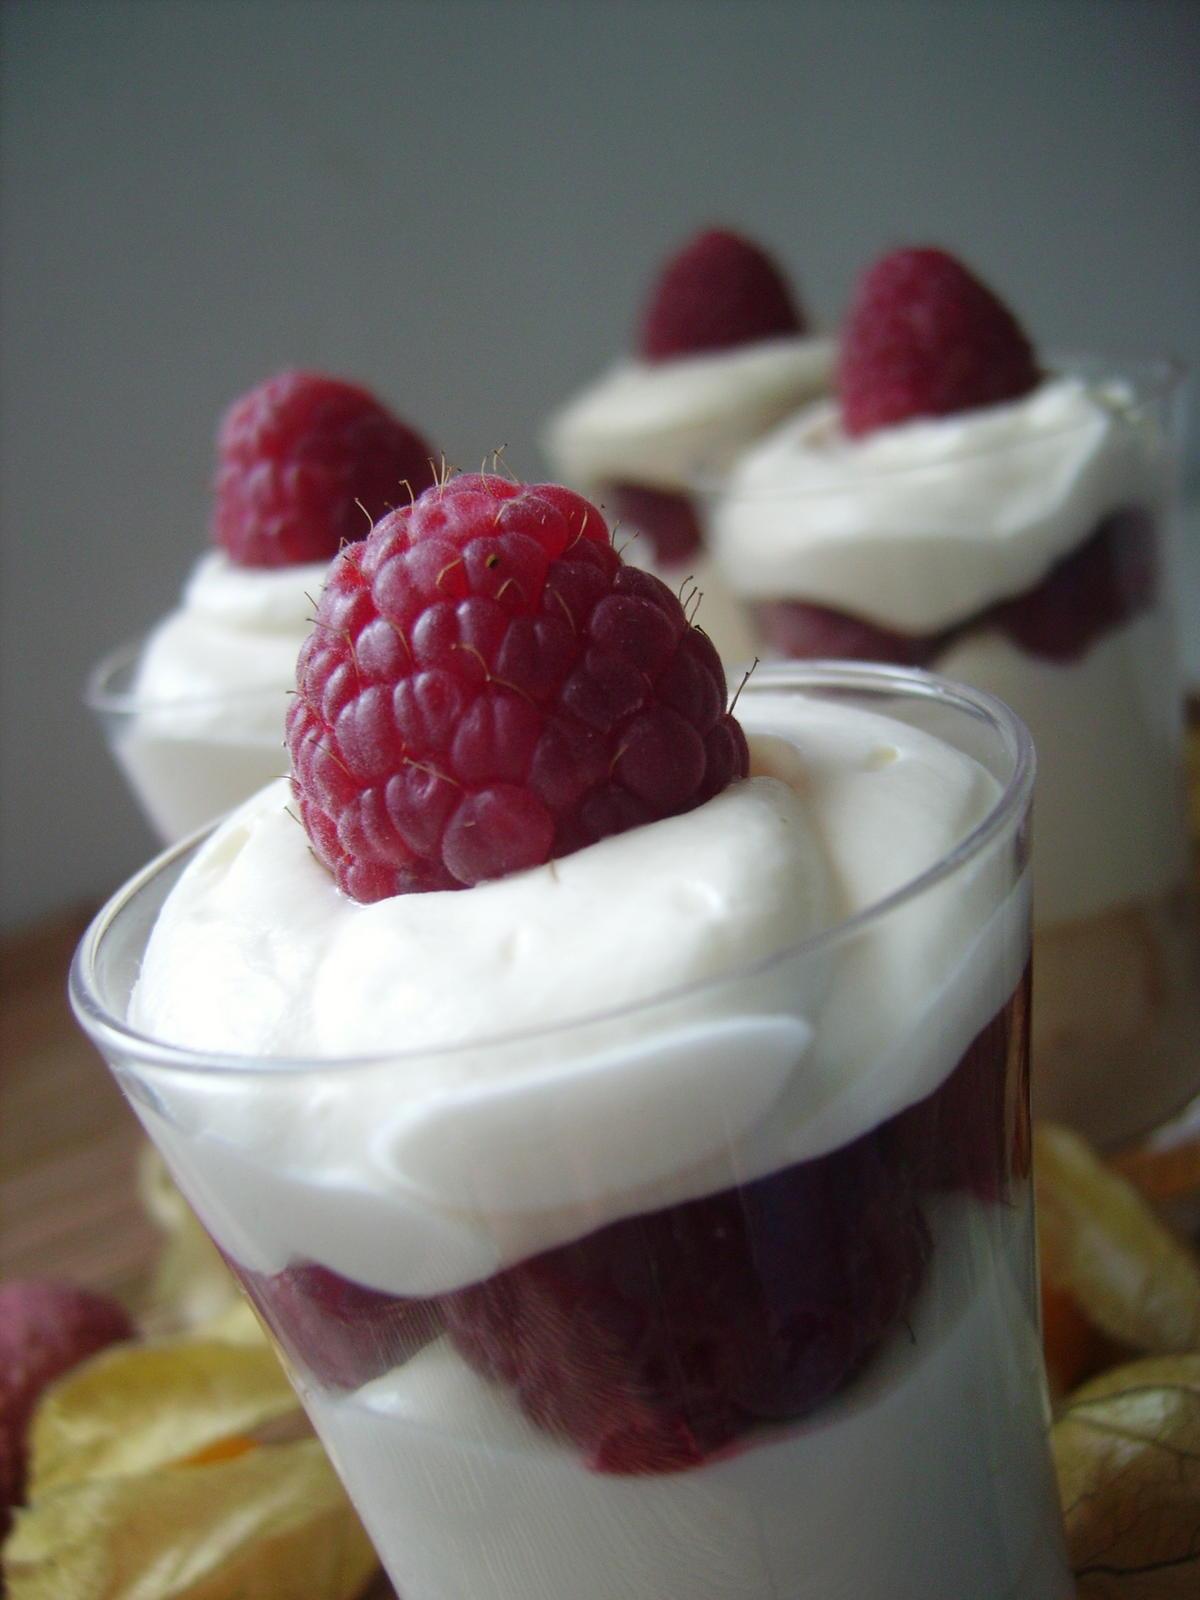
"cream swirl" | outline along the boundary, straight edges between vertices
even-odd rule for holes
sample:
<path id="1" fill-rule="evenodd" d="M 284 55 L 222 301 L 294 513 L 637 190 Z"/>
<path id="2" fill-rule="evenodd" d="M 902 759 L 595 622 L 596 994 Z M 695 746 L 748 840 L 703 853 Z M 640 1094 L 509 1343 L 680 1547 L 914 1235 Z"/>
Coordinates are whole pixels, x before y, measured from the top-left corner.
<path id="1" fill-rule="evenodd" d="M 286 785 L 266 790 L 224 823 L 196 854 L 160 911 L 129 1008 L 130 1023 L 158 1040 L 238 1056 L 250 1066 L 232 1077 L 218 1065 L 159 1083 L 160 1104 L 142 1111 L 164 1151 L 182 1136 L 227 1213 L 207 1220 L 244 1265 L 270 1272 L 305 1254 L 364 1284 L 412 1295 L 443 1291 L 624 1215 L 709 1193 L 837 1147 L 935 1089 L 1015 986 L 1024 958 L 1025 887 L 1012 888 L 1006 850 L 989 851 L 849 940 L 815 956 L 804 940 L 882 899 L 943 858 L 995 808 L 999 786 L 985 769 L 941 740 L 872 712 L 760 692 L 749 718 L 756 774 L 692 812 L 607 839 L 548 866 L 470 889 L 356 904 L 339 895 L 286 808 Z M 368 1209 L 386 1211 L 387 1225 L 361 1226 Z"/>
<path id="2" fill-rule="evenodd" d="M 545 432 L 545 451 L 557 470 L 570 480 L 594 488 L 605 483 L 626 481 L 669 490 L 684 489 L 697 470 L 723 462 L 793 409 L 828 389 L 835 351 L 833 340 L 804 336 L 763 340 L 725 351 L 692 355 L 654 363 L 629 358 L 620 362 L 553 416 Z"/>
<path id="3" fill-rule="evenodd" d="M 1022 399 L 943 418 L 917 419 L 852 440 L 841 430 L 836 402 L 818 402 L 793 417 L 743 455 L 710 505 L 709 536 L 727 582 L 746 599 L 793 598 L 836 608 L 908 634 L 931 634 L 964 620 L 993 603 L 1025 592 L 1094 531 L 1103 517 L 1122 507 L 1156 501 L 1160 494 L 1159 444 L 1124 384 L 1092 385 L 1075 376 L 1052 377 Z"/>
<path id="4" fill-rule="evenodd" d="M 282 738 L 283 696 L 294 686 L 296 657 L 310 629 L 314 606 L 328 570 L 324 562 L 267 569 L 238 567 L 222 552 L 213 550 L 200 559 L 185 586 L 181 606 L 154 629 L 145 643 L 133 689 L 135 708 L 142 716 L 168 715 L 186 720 L 190 729 L 206 716 L 227 735 L 245 737 L 268 735 L 276 741 Z M 278 698 L 247 691 L 278 691 Z"/>

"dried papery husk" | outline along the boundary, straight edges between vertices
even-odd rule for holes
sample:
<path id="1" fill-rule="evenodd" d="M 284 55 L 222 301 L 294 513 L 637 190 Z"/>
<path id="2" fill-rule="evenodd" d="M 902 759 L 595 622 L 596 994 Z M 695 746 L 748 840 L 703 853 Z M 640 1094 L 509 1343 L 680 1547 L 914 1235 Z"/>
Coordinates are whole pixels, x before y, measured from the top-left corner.
<path id="1" fill-rule="evenodd" d="M 1144 1359 L 1106 1372 L 1077 1390 L 1065 1404 L 1051 1434 L 1071 1561 L 1077 1579 L 1079 1600 L 1193 1600 L 1200 1591 L 1200 1353 Z"/>
<path id="2" fill-rule="evenodd" d="M 117 1347 L 86 1362 L 50 1388 L 36 1412 L 30 1439 L 29 1497 L 32 1502 L 83 1480 L 140 1475 L 211 1448 L 232 1437 L 248 1435 L 282 1417 L 301 1414 L 299 1402 L 273 1352 L 266 1344 L 240 1344 L 218 1339 L 179 1338 Z"/>
<path id="3" fill-rule="evenodd" d="M 214 1463 L 75 1482 L 22 1510 L 4 1555 L 10 1600 L 273 1600 L 356 1600 L 378 1566 L 373 1550 L 318 1441 L 306 1438 L 295 1443 L 253 1448 Z"/>
<path id="4" fill-rule="evenodd" d="M 1200 1349 L 1200 1259 L 1160 1221 L 1149 1204 L 1126 1179 L 1106 1165 L 1080 1138 L 1062 1127 L 1043 1123 L 1036 1127 L 1034 1145 L 1039 1237 L 1043 1277 L 1051 1289 L 1068 1293 L 1093 1328 L 1131 1350 L 1159 1354 Z"/>

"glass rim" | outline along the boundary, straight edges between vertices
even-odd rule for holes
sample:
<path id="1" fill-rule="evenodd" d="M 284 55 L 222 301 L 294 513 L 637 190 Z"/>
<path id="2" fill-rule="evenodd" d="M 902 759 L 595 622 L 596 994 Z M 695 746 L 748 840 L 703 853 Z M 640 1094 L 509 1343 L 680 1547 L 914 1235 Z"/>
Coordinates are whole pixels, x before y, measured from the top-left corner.
<path id="1" fill-rule="evenodd" d="M 1042 380 L 1078 376 L 1127 383 L 1132 391 L 1129 401 L 1120 405 L 1120 416 L 1137 425 L 1156 408 L 1174 402 L 1189 374 L 1188 362 L 1173 354 L 1119 357 L 1081 351 L 1051 352 L 1040 371 Z M 830 474 L 817 484 L 735 486 L 731 480 L 736 460 L 723 465 L 696 463 L 682 488 L 704 502 L 731 501 L 743 503 L 814 499 L 835 495 L 859 482 L 852 458 L 829 462 Z M 1091 419 L 1067 422 L 1019 440 L 987 441 L 955 453 L 949 464 L 988 460 L 1007 451 L 1037 449 L 1047 442 L 1076 436 L 1090 425 Z M 872 467 L 871 482 L 914 478 L 941 472 L 949 462 L 944 457 L 915 461 L 900 461 Z M 1022 396 L 1016 401 L 1002 401 L 974 409 L 975 415 L 986 416 L 1030 397 Z M 897 427 L 927 426 L 952 419 L 931 416 L 911 418 Z M 827 394 L 791 412 L 778 426 L 831 399 Z M 735 459 L 743 459 L 762 439 L 752 440 Z"/>
<path id="2" fill-rule="evenodd" d="M 208 824 L 161 852 L 121 887 L 95 915 L 77 946 L 69 971 L 68 994 L 78 1022 L 107 1059 L 133 1060 L 177 1075 L 218 1071 L 225 1077 L 294 1076 L 334 1070 L 368 1070 L 412 1060 L 451 1059 L 528 1042 L 571 1036 L 586 1028 L 641 1014 L 720 986 L 757 977 L 783 962 L 807 956 L 854 935 L 917 899 L 976 859 L 1029 804 L 1036 770 L 1035 750 L 1027 727 L 1005 703 L 991 695 L 919 669 L 849 661 L 779 662 L 754 671 L 738 692 L 755 695 L 771 690 L 871 692 L 939 702 L 989 724 L 999 735 L 1012 761 L 1011 771 L 985 816 L 944 854 L 917 875 L 855 913 L 752 962 L 624 1004 L 585 1013 L 545 1025 L 498 1032 L 470 1040 L 349 1055 L 251 1057 L 176 1045 L 141 1032 L 109 1010 L 98 992 L 97 968 L 101 947 L 112 927 L 162 873 L 196 850 L 224 819 Z"/>
<path id="3" fill-rule="evenodd" d="M 218 705 L 239 705 L 280 698 L 290 692 L 294 685 L 260 684 L 194 694 L 155 697 L 137 693 L 130 689 L 114 689 L 111 682 L 122 672 L 133 666 L 147 645 L 153 630 L 149 630 L 108 651 L 87 674 L 82 697 L 83 705 L 93 713 L 109 716 L 131 716 L 141 713 L 180 712 Z"/>

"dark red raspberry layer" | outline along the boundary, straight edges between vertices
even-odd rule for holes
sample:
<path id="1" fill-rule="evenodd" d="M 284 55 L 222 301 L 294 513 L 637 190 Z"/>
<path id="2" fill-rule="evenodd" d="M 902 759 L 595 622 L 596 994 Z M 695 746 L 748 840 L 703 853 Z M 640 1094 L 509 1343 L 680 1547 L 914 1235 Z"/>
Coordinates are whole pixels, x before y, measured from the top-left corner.
<path id="1" fill-rule="evenodd" d="M 473 1368 L 508 1389 L 533 1423 L 572 1442 L 596 1470 L 623 1474 L 666 1472 L 694 1466 L 758 1428 L 804 1417 L 851 1380 L 905 1315 L 923 1279 L 931 1249 L 921 1201 L 936 1192 L 960 1191 L 987 1203 L 1008 1203 L 1014 1182 L 1028 1175 L 1028 972 L 1012 998 L 974 1040 L 952 1075 L 928 1098 L 840 1150 L 713 1196 L 625 1219 L 433 1301 L 394 1298 L 350 1284 L 323 1268 L 301 1264 L 271 1278 L 240 1272 L 294 1364 L 331 1388 L 352 1389 L 402 1362 L 443 1328 Z"/>
<path id="2" fill-rule="evenodd" d="M 944 416 L 1015 399 L 1035 389 L 1040 376 L 1031 344 L 1010 310 L 958 260 L 938 248 L 897 249 L 874 264 L 859 283 L 842 335 L 838 379 L 844 429 L 854 437 L 915 418 Z"/>
<path id="3" fill-rule="evenodd" d="M 1056 565 L 1040 583 L 1022 595 L 986 608 L 952 628 L 931 634 L 911 635 L 888 629 L 841 611 L 797 600 L 762 602 L 755 607 L 758 628 L 771 648 L 792 659 L 839 658 L 929 667 L 953 644 L 969 634 L 995 629 L 1029 655 L 1063 664 L 1080 660 L 1099 640 L 1154 604 L 1158 587 L 1156 521 L 1146 509 L 1132 508 L 1108 516 L 1085 543 Z"/>
<path id="4" fill-rule="evenodd" d="M 435 1303 L 396 1297 L 360 1286 L 315 1263 L 300 1263 L 268 1276 L 229 1262 L 293 1365 L 326 1387 L 342 1390 L 354 1389 L 409 1359 L 441 1330 Z"/>
<path id="5" fill-rule="evenodd" d="M 511 1388 L 525 1413 L 538 1425 L 571 1439 L 594 1469 L 616 1473 L 655 1473 L 687 1468 L 756 1426 L 805 1416 L 852 1377 L 908 1305 L 922 1277 L 930 1245 L 909 1175 L 874 1134 L 839 1151 L 725 1193 L 612 1224 L 582 1239 L 529 1260 L 442 1301 L 447 1327 L 458 1350 L 480 1373 Z"/>
<path id="6" fill-rule="evenodd" d="M 318 607 L 315 628 L 301 650 L 286 726 L 296 800 L 315 852 L 349 896 L 365 903 L 400 893 L 462 888 L 542 864 L 628 828 L 692 810 L 748 772 L 745 736 L 727 709 L 724 671 L 711 641 L 688 623 L 679 598 L 656 578 L 621 562 L 597 508 L 566 489 L 475 474 L 453 480 L 386 518 L 333 564 Z"/>
<path id="7" fill-rule="evenodd" d="M 1029 1020 L 1031 972 L 1029 965 L 1011 1000 L 975 1038 L 953 1074 L 934 1093 L 893 1120 L 886 1131 L 891 1151 L 907 1167 L 920 1191 L 969 1191 L 985 1202 L 1007 1202 L 1014 1179 L 1025 1179 L 1030 1169 L 1031 1132 L 1029 1118 Z"/>
<path id="8" fill-rule="evenodd" d="M 330 561 L 342 545 L 364 538 L 373 522 L 394 506 L 404 504 L 434 481 L 430 445 L 363 389 L 318 373 L 286 370 L 237 399 L 223 418 L 218 435 L 213 534 L 233 562 L 250 568 Z"/>
<path id="9" fill-rule="evenodd" d="M 688 560 L 702 547 L 702 533 L 690 498 L 685 495 L 638 485 L 625 483 L 611 485 L 606 492 L 606 500 L 611 503 L 617 523 L 626 524 L 649 541 L 655 561 L 669 567 Z"/>
<path id="10" fill-rule="evenodd" d="M 663 266 L 643 313 L 638 352 L 650 362 L 727 349 L 770 338 L 797 335 L 804 331 L 804 318 L 780 269 L 757 244 L 729 230 L 711 229 L 698 234 Z"/>

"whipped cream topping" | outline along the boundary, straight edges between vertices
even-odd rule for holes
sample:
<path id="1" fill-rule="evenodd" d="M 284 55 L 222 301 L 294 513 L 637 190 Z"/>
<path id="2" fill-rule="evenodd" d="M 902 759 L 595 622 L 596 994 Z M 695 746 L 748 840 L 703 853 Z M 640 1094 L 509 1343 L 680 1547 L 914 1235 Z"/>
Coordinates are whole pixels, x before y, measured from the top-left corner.
<path id="1" fill-rule="evenodd" d="M 550 461 L 565 478 L 595 490 L 606 482 L 627 481 L 670 490 L 686 488 L 697 471 L 718 466 L 794 408 L 829 388 L 836 347 L 832 339 L 806 336 L 764 340 L 728 350 L 651 363 L 625 358 L 551 418 L 543 441 Z"/>
<path id="2" fill-rule="evenodd" d="M 693 812 L 620 835 L 545 867 L 463 892 L 405 896 L 363 907 L 342 897 L 316 862 L 278 784 L 233 814 L 195 854 L 160 913 L 128 1011 L 137 1030 L 176 1045 L 249 1057 L 249 1070 L 167 1074 L 140 1111 L 166 1155 L 202 1174 L 208 1198 L 192 1193 L 215 1236 L 246 1266 L 267 1272 L 308 1256 L 368 1285 L 406 1294 L 439 1293 L 621 1216 L 718 1190 L 838 1146 L 933 1090 L 1014 988 L 1025 960 L 1025 885 L 1012 886 L 1006 850 L 994 847 L 844 943 L 792 952 L 800 941 L 885 897 L 951 851 L 993 809 L 999 788 L 984 768 L 936 738 L 879 715 L 763 691 L 743 698 L 756 774 Z"/>
<path id="3" fill-rule="evenodd" d="M 1092 385 L 1075 376 L 1048 378 L 1028 397 L 939 419 L 918 419 L 853 440 L 842 431 L 836 402 L 818 402 L 793 417 L 743 455 L 709 506 L 709 537 L 729 584 L 745 598 L 795 598 L 829 606 L 910 634 L 930 634 L 964 620 L 990 604 L 1027 591 L 1117 508 L 1156 501 L 1162 493 L 1157 441 L 1124 384 Z"/>
<path id="4" fill-rule="evenodd" d="M 310 629 L 313 611 L 327 572 L 326 562 L 267 569 L 238 567 L 221 551 L 210 551 L 198 561 L 185 587 L 180 607 L 157 626 L 146 641 L 132 693 L 139 714 L 166 723 L 184 720 L 189 730 L 208 722 L 226 734 L 271 738 L 277 745 L 281 737 L 283 697 L 294 685 L 297 654 Z"/>

